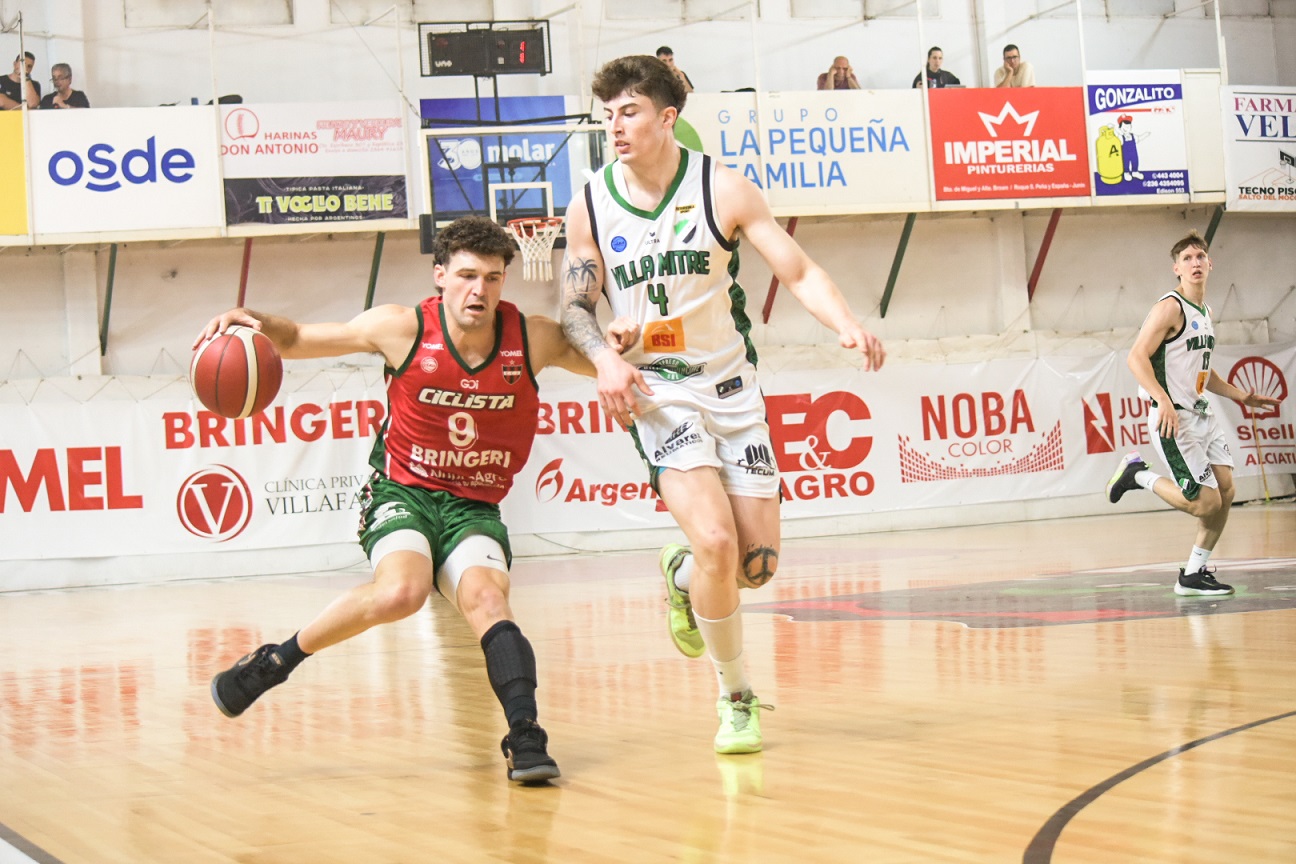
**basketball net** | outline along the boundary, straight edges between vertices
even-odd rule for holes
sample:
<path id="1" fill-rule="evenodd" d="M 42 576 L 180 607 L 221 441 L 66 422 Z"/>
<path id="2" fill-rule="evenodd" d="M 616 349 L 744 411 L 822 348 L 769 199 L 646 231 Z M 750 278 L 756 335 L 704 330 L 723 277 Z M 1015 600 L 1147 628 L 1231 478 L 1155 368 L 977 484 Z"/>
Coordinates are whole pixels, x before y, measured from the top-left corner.
<path id="1" fill-rule="evenodd" d="M 523 275 L 524 281 L 535 281 L 548 282 L 552 280 L 552 251 L 554 243 L 562 228 L 564 220 L 560 215 L 552 217 L 534 217 L 509 220 L 507 226 L 517 241 L 524 261 Z"/>

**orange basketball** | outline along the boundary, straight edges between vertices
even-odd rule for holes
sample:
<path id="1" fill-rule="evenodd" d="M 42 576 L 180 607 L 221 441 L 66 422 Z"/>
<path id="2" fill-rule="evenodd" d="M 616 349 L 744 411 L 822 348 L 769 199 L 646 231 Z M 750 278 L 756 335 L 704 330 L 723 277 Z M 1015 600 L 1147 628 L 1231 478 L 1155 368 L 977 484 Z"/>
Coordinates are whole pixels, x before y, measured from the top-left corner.
<path id="1" fill-rule="evenodd" d="M 195 351 L 190 367 L 190 381 L 195 395 L 206 408 L 219 415 L 230 418 L 244 418 L 264 410 L 275 398 L 282 382 L 283 371 L 282 360 L 271 339 L 253 328 L 233 324 L 226 331 L 202 343 Z"/>

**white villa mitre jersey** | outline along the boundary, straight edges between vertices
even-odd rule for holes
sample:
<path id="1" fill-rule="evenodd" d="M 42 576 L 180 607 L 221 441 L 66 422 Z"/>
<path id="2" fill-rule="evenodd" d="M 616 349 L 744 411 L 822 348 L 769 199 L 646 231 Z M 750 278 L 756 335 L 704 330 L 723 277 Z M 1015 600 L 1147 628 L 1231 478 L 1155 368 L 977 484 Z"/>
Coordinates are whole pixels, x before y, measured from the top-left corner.
<path id="1" fill-rule="evenodd" d="M 1176 408 L 1190 410 L 1200 414 L 1211 414 L 1210 403 L 1205 394 L 1205 387 L 1210 375 L 1210 364 L 1215 342 L 1213 327 L 1208 307 L 1198 307 L 1177 291 L 1170 291 L 1157 300 L 1173 298 L 1180 304 L 1185 321 L 1183 328 L 1160 345 L 1150 359 L 1157 381 L 1169 395 Z M 1142 399 L 1151 399 L 1144 389 L 1140 388 Z"/>
<path id="2" fill-rule="evenodd" d="M 757 356 L 747 336 L 751 324 L 745 312 L 745 296 L 736 282 L 737 245 L 720 234 L 713 191 L 715 167 L 709 156 L 680 147 L 680 167 L 666 195 L 654 211 L 644 211 L 630 204 L 622 163 L 614 161 L 588 182 L 585 192 L 593 236 L 605 262 L 605 290 L 614 316 L 632 316 L 643 327 L 639 343 L 625 352 L 624 359 L 646 372 L 650 386 L 660 381 L 673 382 L 692 390 L 723 396 L 726 383 L 750 369 Z M 653 397 L 640 397 L 651 406 Z"/>

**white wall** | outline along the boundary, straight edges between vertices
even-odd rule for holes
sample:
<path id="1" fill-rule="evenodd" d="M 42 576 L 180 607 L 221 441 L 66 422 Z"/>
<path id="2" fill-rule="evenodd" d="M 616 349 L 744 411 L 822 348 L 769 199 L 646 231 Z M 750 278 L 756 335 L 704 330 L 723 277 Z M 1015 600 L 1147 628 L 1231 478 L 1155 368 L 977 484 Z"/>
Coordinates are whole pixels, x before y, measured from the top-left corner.
<path id="1" fill-rule="evenodd" d="M 939 0 L 937 16 L 924 19 L 921 39 L 916 19 L 791 18 L 790 0 L 763 0 L 756 28 L 746 21 L 685 22 L 659 19 L 617 20 L 604 17 L 604 3 L 589 0 L 552 18 L 554 74 L 546 77 L 505 76 L 498 79 L 502 95 L 577 94 L 598 64 L 626 53 L 648 53 L 667 43 L 699 89 L 718 91 L 759 85 L 766 90 L 810 89 L 837 53 L 850 57 L 865 88 L 907 87 L 922 66 L 929 45 L 943 47 L 946 67 L 972 86 L 989 83 L 1005 43 L 1014 42 L 1035 66 L 1040 83 L 1069 86 L 1081 84 L 1080 42 L 1073 6 L 1036 19 L 1030 16 L 1058 5 L 1050 0 Z M 250 102 L 362 99 L 392 93 L 401 77 L 391 15 L 367 27 L 333 23 L 329 0 L 295 0 L 293 24 L 268 26 L 219 26 L 212 41 L 203 20 L 192 29 L 126 28 L 122 0 L 0 0 L 0 22 L 10 24 L 20 10 L 41 79 L 55 61 L 73 65 L 77 83 L 97 106 L 147 106 L 213 98 L 213 68 L 217 94 L 238 93 Z M 1214 18 L 1200 8 L 1175 17 L 1103 17 L 1103 3 L 1086 0 L 1083 33 L 1087 67 L 1093 69 L 1218 68 Z M 1230 84 L 1296 84 L 1296 9 L 1272 3 L 1283 18 L 1223 17 Z M 405 1 L 399 40 L 407 92 L 412 100 L 428 96 L 471 96 L 472 79 L 420 79 L 416 33 Z M 540 0 L 495 0 L 497 19 L 525 19 L 569 6 Z M 17 51 L 17 33 L 0 34 L 0 56 Z M 454 17 L 455 4 L 445 3 L 445 18 Z M 1232 0 L 1220 0 L 1227 14 Z M 1197 3 L 1179 0 L 1184 10 Z M 658 7 L 641 2 L 646 13 Z"/>
<path id="2" fill-rule="evenodd" d="M 801 220 L 795 237 L 835 278 L 867 325 L 888 341 L 944 339 L 1037 331 L 1073 333 L 1136 329 L 1154 299 L 1173 285 L 1168 248 L 1189 229 L 1206 230 L 1213 208 L 1180 206 L 1064 210 L 1032 303 L 1026 305 L 1026 284 L 1047 225 L 1049 211 L 999 211 L 989 214 L 926 216 L 917 220 L 885 319 L 880 318 L 880 303 L 903 226 L 903 216 Z M 243 249 L 241 239 L 119 245 L 104 373 L 127 375 L 184 373 L 193 337 L 208 318 L 236 303 Z M 99 313 L 75 292 L 65 292 L 61 248 L 7 249 L 0 258 L 0 380 L 66 376 L 79 356 L 68 344 L 69 320 L 96 329 Z M 250 306 L 306 320 L 346 320 L 363 309 L 375 242 L 374 234 L 256 239 L 253 244 L 246 302 Z M 1261 341 L 1296 341 L 1296 218 L 1227 213 L 1221 222 L 1212 252 L 1217 264 L 1207 296 L 1221 322 L 1263 322 Z M 403 231 L 386 239 L 374 302 L 411 304 L 430 293 L 430 258 L 419 254 L 417 236 Z M 763 346 L 822 343 L 829 335 L 782 288 L 769 325 L 756 328 L 755 339 Z M 515 271 L 506 293 L 528 313 L 556 315 L 557 298 L 552 287 L 525 283 Z M 765 300 L 772 274 L 758 256 L 744 256 L 741 278 L 755 320 Z M 100 309 L 103 305 L 109 256 L 105 246 L 94 255 Z"/>

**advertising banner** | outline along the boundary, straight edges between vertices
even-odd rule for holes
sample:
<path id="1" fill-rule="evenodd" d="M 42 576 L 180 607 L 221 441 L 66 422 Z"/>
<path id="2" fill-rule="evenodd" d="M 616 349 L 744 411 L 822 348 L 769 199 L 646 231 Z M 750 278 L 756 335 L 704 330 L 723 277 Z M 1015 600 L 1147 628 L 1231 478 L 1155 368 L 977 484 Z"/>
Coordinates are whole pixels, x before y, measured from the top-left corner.
<path id="1" fill-rule="evenodd" d="M 31 116 L 32 195 L 35 231 L 40 234 L 193 228 L 216 228 L 222 225 L 213 106 L 98 109 L 91 111 L 41 111 Z"/>
<path id="2" fill-rule="evenodd" d="M 1221 109 L 1224 116 L 1224 153 L 1228 210 L 1296 212 L 1296 87 L 1224 87 L 1220 89 Z"/>
<path id="3" fill-rule="evenodd" d="M 216 417 L 184 399 L 0 404 L 0 560 L 275 548 L 345 541 L 355 536 L 371 444 L 386 416 L 385 394 L 376 368 L 327 389 L 299 388 L 261 415 L 238 421 Z M 885 511 L 1101 494 L 1120 456 L 1135 449 L 1162 472 L 1148 433 L 1149 411 L 1121 357 L 1114 353 L 1099 357 L 1006 359 L 974 364 L 888 366 L 876 374 L 849 368 L 785 371 L 761 375 L 786 519 L 823 519 Z M 516 534 L 556 534 L 671 526 L 673 520 L 653 491 L 630 435 L 601 414 L 592 380 L 543 377 L 538 435 L 530 458 L 502 506 L 505 523 Z M 1252 410 L 1212 395 L 1240 477 L 1296 473 L 1296 408 L 1290 385 L 1296 378 L 1296 345 L 1218 346 L 1212 364 L 1222 377 L 1241 388 L 1280 399 L 1278 409 Z"/>
<path id="4" fill-rule="evenodd" d="M 1143 71 L 1089 71 L 1086 88 L 1089 138 L 1093 147 L 1093 181 L 1095 193 L 1100 196 L 1186 194 L 1190 191 L 1183 102 L 1182 76 L 1180 70 L 1147 70 Z"/>
<path id="5" fill-rule="evenodd" d="M 879 511 L 1101 494 L 1119 457 L 1134 449 L 1156 463 L 1147 425 L 1147 409 L 1121 357 L 1114 354 L 1096 358 L 1028 358 L 959 365 L 889 366 L 875 374 L 847 368 L 761 373 L 786 518 L 826 518 Z M 629 435 L 602 417 L 590 381 L 544 387 L 540 437 L 503 508 L 512 531 L 537 534 L 669 526 L 672 520 L 647 483 L 647 475 Z M 1230 383 L 1284 400 L 1279 410 L 1246 415 L 1236 403 L 1211 397 L 1228 433 L 1238 476 L 1257 476 L 1263 471 L 1291 473 L 1296 465 L 1296 437 L 1289 383 L 1296 377 L 1296 345 L 1220 346 L 1213 365 Z"/>
<path id="6" fill-rule="evenodd" d="M 1004 199 L 1089 196 L 1090 180 L 1083 89 L 1077 88 L 939 89 L 929 91 L 936 200 Z"/>
<path id="7" fill-rule="evenodd" d="M 487 185 L 499 183 L 552 183 L 553 212 L 564 212 L 575 189 L 585 182 L 579 168 L 590 166 L 587 143 L 582 136 L 538 130 L 530 134 L 436 136 L 429 138 L 427 158 L 431 176 L 433 208 L 437 221 L 444 221 L 475 213 L 489 212 Z M 501 97 L 494 102 L 465 98 L 421 99 L 419 108 L 425 128 L 484 126 L 498 120 L 511 126 L 540 125 L 546 117 L 550 123 L 561 123 L 568 112 L 567 97 L 560 96 Z M 511 190 L 504 201 L 496 201 L 506 215 L 536 215 L 546 213 L 546 203 L 541 190 Z"/>
<path id="8" fill-rule="evenodd" d="M 402 115 L 398 102 L 340 102 L 221 106 L 221 149 L 227 224 L 257 223 L 272 224 L 349 221 L 406 217 L 408 212 Z"/>
<path id="9" fill-rule="evenodd" d="M 27 212 L 27 190 L 22 111 L 0 112 L 0 191 L 0 235 L 19 235 L 28 233 Z"/>
<path id="10" fill-rule="evenodd" d="M 690 94 L 681 119 L 689 125 L 704 152 L 741 173 L 763 190 L 772 209 L 800 213 L 831 212 L 910 212 L 928 207 L 927 164 L 923 131 L 921 92 L 909 91 L 842 91 L 767 93 L 759 102 L 754 93 Z"/>
<path id="11" fill-rule="evenodd" d="M 98 401 L 0 405 L 0 427 L 6 431 L 0 447 L 0 559 L 32 559 L 260 549 L 343 542 L 356 535 L 361 493 L 370 473 L 366 459 L 387 410 L 381 381 L 347 387 L 345 391 L 297 392 L 250 418 L 232 421 L 201 409 L 194 400 Z"/>

